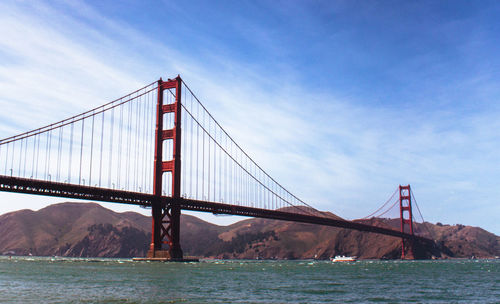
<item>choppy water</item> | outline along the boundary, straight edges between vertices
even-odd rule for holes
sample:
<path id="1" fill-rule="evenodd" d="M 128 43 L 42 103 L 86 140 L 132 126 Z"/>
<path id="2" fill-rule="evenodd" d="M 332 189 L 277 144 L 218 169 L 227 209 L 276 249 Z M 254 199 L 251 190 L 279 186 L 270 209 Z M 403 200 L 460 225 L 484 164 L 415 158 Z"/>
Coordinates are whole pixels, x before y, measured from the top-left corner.
<path id="1" fill-rule="evenodd" d="M 197 263 L 179 263 L 133 262 L 129 260 L 109 259 L 81 259 L 14 257 L 0 257 L 0 302 L 11 303 L 66 303 L 71 302 L 94 303 L 406 303 L 410 302 L 439 303 L 500 303 L 500 260 L 406 261 L 362 261 L 350 264 L 335 264 L 324 261 L 204 261 Z"/>

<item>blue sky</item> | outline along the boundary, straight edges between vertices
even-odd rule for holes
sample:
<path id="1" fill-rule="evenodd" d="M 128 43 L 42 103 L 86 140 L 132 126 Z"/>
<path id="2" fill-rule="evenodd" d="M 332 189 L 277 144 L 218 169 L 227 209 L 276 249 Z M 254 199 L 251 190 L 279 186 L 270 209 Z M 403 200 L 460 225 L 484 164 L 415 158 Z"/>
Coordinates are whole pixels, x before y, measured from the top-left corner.
<path id="1" fill-rule="evenodd" d="M 0 138 L 65 118 L 106 102 L 162 77 L 181 75 L 212 113 L 243 148 L 276 179 L 305 201 L 321 210 L 328 210 L 347 218 L 362 218 L 383 203 L 399 184 L 411 184 L 425 219 L 434 222 L 480 226 L 500 235 L 499 215 L 500 145 L 500 58 L 500 4 L 494 1 L 227 1 L 216 2 L 190 1 L 99 1 L 90 2 L 70 1 L 3 1 L 0 5 L 0 108 Z M 0 213 L 24 208 L 37 209 L 62 199 L 23 196 L 1 193 Z M 128 206 L 104 204 L 112 209 L 141 211 Z M 235 219 L 217 218 L 217 222 L 224 223 Z"/>

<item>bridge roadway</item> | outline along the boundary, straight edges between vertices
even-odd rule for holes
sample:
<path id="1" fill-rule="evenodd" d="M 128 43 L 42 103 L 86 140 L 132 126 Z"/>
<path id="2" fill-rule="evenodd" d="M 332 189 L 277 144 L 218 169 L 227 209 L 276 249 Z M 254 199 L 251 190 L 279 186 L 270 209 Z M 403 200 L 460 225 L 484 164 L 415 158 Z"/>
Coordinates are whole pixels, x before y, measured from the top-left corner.
<path id="1" fill-rule="evenodd" d="M 31 179 L 0 175 L 0 191 L 12 192 L 79 199 L 127 204 L 143 206 L 151 206 L 152 202 L 157 199 L 154 195 L 142 193 L 113 189 L 102 188 L 64 183 Z M 396 230 L 343 220 L 335 219 L 327 217 L 273 210 L 217 203 L 181 198 L 177 202 L 183 210 L 188 210 L 206 212 L 217 214 L 224 214 L 273 219 L 323 225 L 357 230 L 422 241 L 425 243 L 434 243 L 429 239 L 401 232 Z M 165 203 L 170 203 L 173 199 L 169 197 L 162 197 Z"/>

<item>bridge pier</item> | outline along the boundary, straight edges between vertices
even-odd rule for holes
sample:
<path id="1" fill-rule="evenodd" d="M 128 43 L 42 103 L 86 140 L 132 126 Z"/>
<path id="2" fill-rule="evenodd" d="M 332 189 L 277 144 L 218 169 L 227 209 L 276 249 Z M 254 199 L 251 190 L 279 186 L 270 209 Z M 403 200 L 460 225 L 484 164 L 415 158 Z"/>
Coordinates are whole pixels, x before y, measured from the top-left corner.
<path id="1" fill-rule="evenodd" d="M 410 239 L 405 240 L 403 237 L 402 241 L 401 258 L 401 259 L 412 260 L 413 260 L 415 259 L 414 248 L 415 250 L 414 241 Z"/>
<path id="2" fill-rule="evenodd" d="M 183 252 L 180 245 L 180 217 L 181 211 L 178 204 L 163 204 L 160 201 L 152 206 L 152 241 L 147 256 L 150 259 L 183 260 Z M 162 245 L 168 245 L 168 249 L 164 249 Z"/>

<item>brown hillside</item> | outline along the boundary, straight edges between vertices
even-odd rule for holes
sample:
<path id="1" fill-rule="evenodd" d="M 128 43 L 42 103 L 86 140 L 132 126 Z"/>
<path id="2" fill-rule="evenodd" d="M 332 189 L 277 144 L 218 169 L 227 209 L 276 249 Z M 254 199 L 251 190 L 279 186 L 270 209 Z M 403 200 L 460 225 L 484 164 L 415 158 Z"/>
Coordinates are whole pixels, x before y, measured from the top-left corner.
<path id="1" fill-rule="evenodd" d="M 299 259 L 315 258 L 324 259 L 338 254 L 353 255 L 368 259 L 377 258 L 400 258 L 400 239 L 382 235 L 332 227 L 264 219 L 249 219 L 227 226 L 219 226 L 205 222 L 193 216 L 182 215 L 181 224 L 181 244 L 185 255 L 204 257 L 254 259 L 258 258 Z M 151 218 L 132 212 L 117 213 L 93 203 L 63 203 L 49 206 L 38 211 L 24 210 L 8 213 L 0 216 L 0 254 L 43 255 L 114 257 L 144 256 L 149 247 L 150 240 Z M 500 238 L 480 228 L 465 226 L 433 225 L 425 222 L 425 225 L 416 225 L 415 230 L 421 234 L 437 239 L 444 252 L 443 256 L 466 257 L 472 256 L 487 257 L 500 255 Z M 395 220 L 380 219 L 359 220 L 357 221 L 385 227 L 398 227 L 399 222 Z"/>
<path id="2" fill-rule="evenodd" d="M 443 250 L 444 256 L 464 258 L 471 257 L 494 257 L 500 255 L 500 237 L 481 228 L 456 224 L 458 225 L 444 225 L 440 223 L 434 224 L 426 222 L 424 223 L 414 223 L 414 230 L 416 234 L 436 241 Z M 399 219 L 372 219 L 358 221 L 370 224 L 377 222 L 383 225 L 397 229 L 400 224 Z"/>
<path id="3" fill-rule="evenodd" d="M 83 246 L 82 243 L 93 235 L 92 227 L 100 225 L 111 225 L 115 231 L 106 231 L 107 234 L 121 232 L 120 238 L 126 237 L 130 234 L 138 234 L 146 237 L 144 222 L 138 221 L 129 214 L 118 214 L 95 203 L 63 203 L 49 206 L 38 211 L 23 210 L 6 214 L 0 216 L 0 252 L 13 252 L 17 254 L 82 256 L 86 254 L 74 251 Z M 107 251 L 87 252 L 89 256 L 115 256 L 121 250 L 111 243 Z"/>

